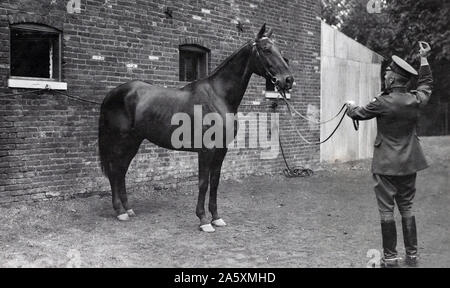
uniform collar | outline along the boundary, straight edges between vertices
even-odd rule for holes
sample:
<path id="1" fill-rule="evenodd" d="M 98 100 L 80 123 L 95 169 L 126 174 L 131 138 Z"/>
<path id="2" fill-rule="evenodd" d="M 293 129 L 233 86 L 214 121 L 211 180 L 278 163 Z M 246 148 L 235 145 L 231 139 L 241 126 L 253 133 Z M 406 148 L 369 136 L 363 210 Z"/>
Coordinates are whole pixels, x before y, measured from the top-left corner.
<path id="1" fill-rule="evenodd" d="M 405 93 L 407 92 L 407 88 L 405 87 L 391 87 L 390 91 L 392 92 L 396 92 Z"/>

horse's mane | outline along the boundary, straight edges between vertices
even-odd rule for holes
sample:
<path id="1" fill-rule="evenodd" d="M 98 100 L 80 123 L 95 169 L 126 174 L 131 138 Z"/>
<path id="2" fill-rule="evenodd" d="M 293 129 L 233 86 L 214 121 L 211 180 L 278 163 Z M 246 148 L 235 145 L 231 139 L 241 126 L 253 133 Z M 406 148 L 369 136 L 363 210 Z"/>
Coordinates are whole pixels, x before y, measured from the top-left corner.
<path id="1" fill-rule="evenodd" d="M 237 54 L 243 49 L 249 45 L 252 41 L 251 40 L 247 42 L 237 50 L 235 51 L 229 56 L 217 67 L 214 70 L 210 75 L 211 76 L 218 72 L 222 68 L 230 62 L 234 57 Z"/>

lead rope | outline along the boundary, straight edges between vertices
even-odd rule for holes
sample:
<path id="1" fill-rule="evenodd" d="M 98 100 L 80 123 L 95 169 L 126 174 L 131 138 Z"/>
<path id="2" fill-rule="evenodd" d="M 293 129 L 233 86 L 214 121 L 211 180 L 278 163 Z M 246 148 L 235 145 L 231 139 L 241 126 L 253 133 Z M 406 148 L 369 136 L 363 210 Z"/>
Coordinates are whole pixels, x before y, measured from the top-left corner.
<path id="1" fill-rule="evenodd" d="M 80 102 L 92 104 L 96 105 L 100 105 L 103 103 L 76 97 L 60 91 L 51 89 L 47 87 L 43 89 L 38 89 L 24 92 L 20 93 L 2 94 L 1 93 L 1 97 L 18 96 L 20 96 L 34 93 L 39 94 L 37 93 L 48 92 L 55 94 L 55 93 L 73 100 Z"/>
<path id="2" fill-rule="evenodd" d="M 288 102 L 286 96 L 285 92 L 277 87 L 277 89 L 283 100 L 286 104 L 290 115 L 290 121 L 295 130 L 300 137 L 309 145 L 320 145 L 325 143 L 331 139 L 337 131 L 341 125 L 348 111 L 349 110 L 344 108 L 348 105 L 344 104 L 336 116 L 329 120 L 321 122 L 314 121 L 303 115 L 294 108 L 292 104 Z M 321 125 L 328 123 L 337 118 L 343 111 L 345 111 L 342 116 L 338 124 L 333 131 L 330 136 L 329 136 L 324 140 L 320 142 L 311 142 L 306 139 L 298 129 L 296 125 L 293 122 L 294 118 L 293 111 L 298 115 L 301 115 L 305 119 L 311 122 Z M 359 129 L 359 120 L 353 120 L 353 124 L 356 131 L 360 130 Z"/>
<path id="3" fill-rule="evenodd" d="M 57 90 L 51 90 L 52 92 L 56 92 L 58 94 L 66 97 L 73 100 L 80 102 L 88 103 L 89 104 L 100 105 L 103 103 L 90 100 L 84 99 L 74 96 L 68 94 Z"/>
<path id="4" fill-rule="evenodd" d="M 283 174 L 288 178 L 305 177 L 309 177 L 314 175 L 314 171 L 310 169 L 300 166 L 291 168 L 288 163 L 284 152 L 283 146 L 281 142 L 281 137 L 279 137 L 279 141 L 280 149 L 282 153 L 283 159 L 286 166 L 287 167 L 283 170 Z"/>
<path id="5" fill-rule="evenodd" d="M 290 115 L 290 120 L 291 126 L 293 126 L 296 132 L 300 137 L 305 142 L 310 145 L 319 145 L 323 144 L 332 138 L 338 129 L 341 125 L 348 111 L 348 107 L 347 110 L 345 103 L 335 117 L 329 120 L 321 122 L 315 121 L 303 115 L 294 108 L 293 105 L 288 102 L 284 90 L 279 89 L 277 85 L 276 87 L 283 100 L 286 104 Z M 302 135 L 293 121 L 294 119 L 292 111 L 293 111 L 304 119 L 317 124 L 321 125 L 330 122 L 338 117 L 344 109 L 345 111 L 336 127 L 329 137 L 328 137 L 323 141 L 315 143 L 309 141 Z M 310 169 L 300 166 L 292 168 L 288 164 L 281 141 L 281 137 L 279 137 L 279 143 L 282 154 L 286 167 L 287 168 L 283 170 L 283 174 L 288 178 L 305 177 L 309 177 L 314 175 L 314 171 Z M 359 120 L 353 120 L 353 124 L 356 131 L 360 130 L 359 129 Z"/>

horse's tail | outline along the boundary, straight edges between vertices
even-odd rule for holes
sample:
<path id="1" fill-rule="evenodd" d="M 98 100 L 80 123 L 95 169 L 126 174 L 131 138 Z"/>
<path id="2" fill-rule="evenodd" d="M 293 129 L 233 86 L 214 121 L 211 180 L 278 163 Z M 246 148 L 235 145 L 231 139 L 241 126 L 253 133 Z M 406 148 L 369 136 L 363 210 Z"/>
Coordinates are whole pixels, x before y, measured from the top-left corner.
<path id="1" fill-rule="evenodd" d="M 106 117 L 105 112 L 104 105 L 102 105 L 100 111 L 99 125 L 98 142 L 99 153 L 100 159 L 100 163 L 102 171 L 105 176 L 109 177 L 109 167 L 110 149 L 109 149 L 111 144 L 108 138 L 109 134 L 108 132 L 109 130 L 106 119 L 104 118 Z"/>

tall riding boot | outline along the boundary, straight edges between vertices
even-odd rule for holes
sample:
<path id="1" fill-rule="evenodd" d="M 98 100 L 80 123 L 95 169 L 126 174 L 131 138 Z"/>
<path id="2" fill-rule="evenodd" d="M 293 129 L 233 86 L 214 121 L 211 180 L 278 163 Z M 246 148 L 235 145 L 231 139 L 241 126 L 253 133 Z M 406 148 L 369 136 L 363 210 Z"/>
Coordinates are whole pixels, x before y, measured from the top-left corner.
<path id="1" fill-rule="evenodd" d="M 408 266 L 413 266 L 413 267 L 417 266 L 417 256 L 418 252 L 417 243 L 417 234 L 415 216 L 410 217 L 402 218 L 402 223 L 404 242 L 405 247 L 406 255 L 405 261 Z"/>
<path id="2" fill-rule="evenodd" d="M 395 221 L 381 221 L 382 236 L 383 252 L 384 256 L 382 260 L 382 266 L 387 267 L 398 267 L 398 260 L 396 247 L 397 243 L 397 236 L 396 225 Z"/>

